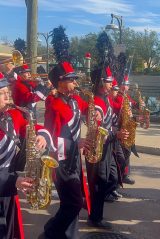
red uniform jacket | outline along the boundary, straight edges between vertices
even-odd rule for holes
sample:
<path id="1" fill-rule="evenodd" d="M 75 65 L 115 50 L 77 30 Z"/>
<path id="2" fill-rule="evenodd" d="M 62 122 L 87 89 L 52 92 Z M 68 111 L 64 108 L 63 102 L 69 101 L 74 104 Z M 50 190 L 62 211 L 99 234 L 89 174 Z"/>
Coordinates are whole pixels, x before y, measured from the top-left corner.
<path id="1" fill-rule="evenodd" d="M 72 96 L 71 101 L 71 105 L 67 102 L 61 97 L 55 97 L 51 95 L 47 97 L 46 102 L 45 122 L 45 126 L 49 131 L 52 136 L 54 135 L 55 145 L 57 146 L 58 160 L 63 160 L 67 158 L 71 152 L 70 150 L 71 144 L 74 144 L 75 140 L 76 142 L 79 137 L 80 133 L 80 128 L 81 114 L 85 114 L 88 104 L 77 95 Z"/>
<path id="2" fill-rule="evenodd" d="M 82 179 L 83 187 L 86 199 L 88 211 L 90 214 L 90 205 L 89 194 L 88 189 L 86 183 L 86 179 L 84 175 L 81 163 L 79 163 L 79 159 L 80 155 L 78 148 L 78 140 L 80 136 L 81 115 L 86 113 L 88 108 L 88 104 L 78 95 L 74 95 L 70 98 L 62 95 L 57 96 L 59 97 L 49 95 L 46 100 L 45 124 L 45 126 L 49 131 L 52 136 L 56 146 L 57 150 L 57 157 L 60 162 L 60 167 L 56 170 L 61 171 L 60 176 L 66 179 L 71 176 L 74 171 L 75 172 L 79 173 L 74 175 L 80 175 L 80 171 L 82 174 Z M 72 172 L 71 174 L 67 175 L 63 171 L 64 166 L 66 170 Z M 80 176 L 79 178 L 80 181 Z"/>
<path id="3" fill-rule="evenodd" d="M 19 110 L 15 109 L 10 109 L 0 114 L 0 146 L 1 144 L 0 151 L 0 221 L 1 227 L 2 225 L 5 227 L 5 231 L 1 231 L 1 237 L 9 239 L 10 238 L 15 238 L 24 239 L 24 235 L 22 223 L 22 219 L 20 210 L 20 206 L 17 194 L 17 190 L 15 185 L 18 176 L 16 172 L 19 168 L 18 163 L 21 163 L 22 157 L 18 160 L 16 156 L 17 152 L 17 146 L 19 138 L 24 138 L 26 133 L 26 126 L 28 123 Z M 55 148 L 51 139 L 50 133 L 41 126 L 37 125 L 35 127 L 37 134 L 45 136 L 49 146 L 51 145 Z"/>
<path id="4" fill-rule="evenodd" d="M 95 105 L 96 109 L 100 112 L 102 117 L 102 121 L 101 123 L 103 127 L 109 130 L 112 130 L 112 126 L 117 122 L 117 112 L 118 112 L 120 108 L 120 104 L 118 103 L 115 104 L 111 97 L 107 96 L 95 96 Z"/>
<path id="5" fill-rule="evenodd" d="M 12 83 L 11 88 L 13 101 L 16 105 L 26 107 L 24 106 L 28 106 L 30 104 L 40 101 L 41 99 L 38 95 L 36 91 L 35 90 L 36 86 L 37 86 L 35 82 L 25 82 L 25 80 L 22 80 L 20 76 L 18 76 L 17 80 Z"/>
<path id="6" fill-rule="evenodd" d="M 122 108 L 123 98 L 123 94 L 119 92 L 116 98 L 115 99 L 115 103 L 117 103 L 121 105 Z M 128 93 L 127 96 L 129 100 L 131 108 L 133 108 L 137 107 L 137 102 L 132 99 Z"/>

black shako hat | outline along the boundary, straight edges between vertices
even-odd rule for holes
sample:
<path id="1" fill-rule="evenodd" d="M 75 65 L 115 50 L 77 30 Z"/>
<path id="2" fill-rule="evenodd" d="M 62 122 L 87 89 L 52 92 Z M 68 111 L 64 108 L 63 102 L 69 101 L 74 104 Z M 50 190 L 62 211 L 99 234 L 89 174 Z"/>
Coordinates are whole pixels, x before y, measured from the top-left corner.
<path id="1" fill-rule="evenodd" d="M 77 79 L 78 77 L 75 72 L 72 66 L 69 62 L 63 61 L 65 62 L 59 62 L 49 73 L 49 79 L 55 88 L 56 86 L 57 88 L 58 82 L 63 81 L 70 79 Z"/>

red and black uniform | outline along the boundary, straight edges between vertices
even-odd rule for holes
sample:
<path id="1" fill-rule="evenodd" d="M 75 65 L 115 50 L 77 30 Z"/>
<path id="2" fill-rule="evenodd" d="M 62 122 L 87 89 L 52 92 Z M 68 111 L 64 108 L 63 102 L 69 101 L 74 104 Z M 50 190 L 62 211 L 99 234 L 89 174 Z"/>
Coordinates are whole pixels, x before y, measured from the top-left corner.
<path id="1" fill-rule="evenodd" d="M 34 115 L 36 115 L 36 102 L 40 101 L 41 100 L 45 100 L 48 93 L 48 89 L 40 84 L 35 83 L 34 81 L 30 81 L 24 80 L 19 76 L 18 76 L 17 80 L 13 81 L 11 86 L 12 96 L 14 104 L 22 107 L 26 107 L 32 111 L 33 111 Z"/>
<path id="2" fill-rule="evenodd" d="M 94 99 L 95 106 L 96 110 L 100 112 L 102 119 L 100 125 L 109 131 L 109 135 L 106 142 L 104 143 L 103 148 L 103 153 L 101 161 L 95 164 L 93 164 L 87 163 L 87 169 L 88 181 L 90 189 L 91 199 L 91 212 L 89 216 L 89 218 L 92 222 L 93 223 L 98 223 L 102 221 L 103 217 L 103 211 L 104 201 L 106 194 L 109 194 L 112 190 L 116 189 L 118 180 L 117 167 L 115 160 L 114 154 L 113 153 L 116 136 L 112 130 L 112 126 L 116 121 L 116 117 L 117 117 L 113 110 L 113 108 L 111 107 L 109 98 L 104 95 L 98 94 L 97 94 Z"/>
<path id="3" fill-rule="evenodd" d="M 20 206 L 17 194 L 17 190 L 15 185 L 18 175 L 16 171 L 20 171 L 24 165 L 22 166 L 26 162 L 21 162 L 22 158 L 17 156 L 17 147 L 21 148 L 20 139 L 25 139 L 26 128 L 27 122 L 20 111 L 16 109 L 10 109 L 0 114 L 0 143 L 1 147 L 0 148 L 0 238 L 5 239 L 15 239 L 13 238 L 23 239 L 24 237 L 21 214 L 20 210 Z M 45 136 L 46 139 L 52 150 L 55 151 L 55 148 L 51 139 L 49 132 L 42 127 L 37 125 L 36 128 L 37 134 Z M 25 152 L 25 150 L 22 151 Z"/>
<path id="4" fill-rule="evenodd" d="M 53 139 L 57 148 L 57 157 L 59 161 L 59 166 L 56 170 L 55 184 L 59 195 L 60 201 L 60 207 L 58 211 L 55 216 L 48 221 L 44 228 L 45 232 L 46 238 L 63 239 L 69 238 L 73 238 L 77 239 L 76 231 L 76 227 L 77 219 L 79 212 L 82 207 L 82 192 L 80 179 L 81 171 L 80 153 L 79 152 L 78 145 L 80 134 L 81 114 L 84 114 L 86 111 L 88 106 L 86 102 L 82 100 L 80 96 L 75 95 L 68 97 L 59 93 L 57 96 L 48 96 L 46 100 L 45 126 L 49 131 L 53 137 Z"/>

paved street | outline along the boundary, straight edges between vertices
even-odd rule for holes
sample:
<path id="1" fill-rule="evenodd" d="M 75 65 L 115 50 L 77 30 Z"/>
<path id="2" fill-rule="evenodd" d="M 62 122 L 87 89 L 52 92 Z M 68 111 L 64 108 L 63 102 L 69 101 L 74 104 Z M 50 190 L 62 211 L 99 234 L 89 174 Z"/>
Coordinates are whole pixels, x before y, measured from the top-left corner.
<path id="1" fill-rule="evenodd" d="M 104 220 L 108 221 L 112 223 L 114 232 L 119 232 L 127 236 L 127 238 L 144 239 L 158 239 L 160 234 L 160 166 L 160 157 L 151 155 L 140 154 L 140 159 L 138 159 L 133 156 L 131 161 L 132 167 L 132 177 L 136 180 L 136 184 L 131 186 L 125 185 L 123 189 L 119 190 L 123 193 L 124 197 L 117 202 L 113 203 L 105 203 Z M 59 204 L 58 200 L 53 199 L 51 206 L 48 207 L 47 210 L 31 211 L 28 206 L 25 200 L 21 197 L 21 202 L 26 239 L 36 239 L 38 235 L 42 232 L 44 223 L 53 215 L 54 215 L 57 209 Z M 82 238 L 90 232 L 95 232 L 98 231 L 94 228 L 88 228 L 86 223 L 87 215 L 86 211 L 82 210 L 80 214 L 80 229 L 79 231 Z M 100 236 L 99 236 L 99 238 L 105 238 Z"/>

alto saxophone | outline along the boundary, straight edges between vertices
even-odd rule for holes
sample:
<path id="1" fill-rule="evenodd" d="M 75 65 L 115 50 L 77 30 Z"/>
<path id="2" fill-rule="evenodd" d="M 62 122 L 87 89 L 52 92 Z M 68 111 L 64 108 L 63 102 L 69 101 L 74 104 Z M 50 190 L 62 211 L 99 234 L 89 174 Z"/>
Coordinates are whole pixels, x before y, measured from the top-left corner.
<path id="1" fill-rule="evenodd" d="M 29 204 L 30 204 L 32 209 L 36 210 L 45 208 L 46 206 L 50 204 L 51 200 L 52 178 L 51 174 L 52 172 L 51 168 L 55 168 L 59 166 L 56 160 L 49 156 L 45 155 L 41 156 L 40 152 L 36 149 L 36 135 L 33 117 L 33 113 L 29 112 L 29 124 L 27 125 L 26 132 L 26 159 L 25 172 L 25 176 L 34 179 L 34 184 L 33 189 L 31 192 L 27 193 L 27 200 Z"/>
<path id="2" fill-rule="evenodd" d="M 86 155 L 86 160 L 90 163 L 97 163 L 101 160 L 102 156 L 103 150 L 104 137 L 108 135 L 108 130 L 100 126 L 98 126 L 98 123 L 96 119 L 96 113 L 94 101 L 94 94 L 91 92 L 86 90 L 82 90 L 81 88 L 81 90 L 83 94 L 88 96 L 89 98 L 87 124 L 88 129 L 87 134 L 87 136 L 91 143 L 91 146 L 89 151 Z"/>
<path id="3" fill-rule="evenodd" d="M 129 135 L 127 139 L 122 139 L 121 142 L 124 147 L 128 148 L 135 144 L 136 129 L 137 125 L 136 121 L 129 115 L 130 107 L 129 99 L 128 98 L 126 94 L 124 94 L 124 96 L 121 110 L 120 115 L 120 119 L 121 129 L 126 129 L 129 133 Z"/>
<path id="4" fill-rule="evenodd" d="M 137 88 L 136 93 L 138 100 L 139 106 L 138 119 L 141 128 L 148 129 L 150 125 L 150 113 L 149 109 L 146 108 L 146 106 L 142 106 L 143 101 L 140 90 L 138 89 Z"/>

